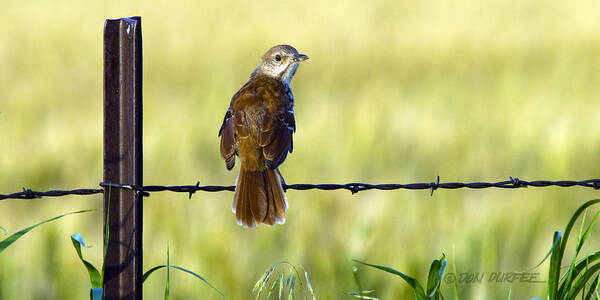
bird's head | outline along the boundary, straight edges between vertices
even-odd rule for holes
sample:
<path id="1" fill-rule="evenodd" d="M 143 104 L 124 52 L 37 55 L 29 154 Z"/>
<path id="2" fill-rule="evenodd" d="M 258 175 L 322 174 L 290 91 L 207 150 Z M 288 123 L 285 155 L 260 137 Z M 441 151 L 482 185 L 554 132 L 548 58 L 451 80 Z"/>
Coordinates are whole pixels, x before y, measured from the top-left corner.
<path id="1" fill-rule="evenodd" d="M 297 50 L 293 47 L 288 45 L 277 45 L 268 50 L 261 58 L 259 64 L 250 77 L 261 74 L 276 78 L 289 84 L 301 61 L 307 60 L 308 56 L 303 54 L 299 54 Z"/>

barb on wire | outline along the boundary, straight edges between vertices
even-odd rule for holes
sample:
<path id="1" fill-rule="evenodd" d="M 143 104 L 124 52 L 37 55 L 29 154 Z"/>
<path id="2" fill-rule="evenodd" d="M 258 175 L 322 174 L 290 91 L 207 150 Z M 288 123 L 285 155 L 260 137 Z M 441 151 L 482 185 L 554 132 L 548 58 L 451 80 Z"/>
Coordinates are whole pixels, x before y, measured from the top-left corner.
<path id="1" fill-rule="evenodd" d="M 546 187 L 550 186 L 565 187 L 570 187 L 577 186 L 600 189 L 600 179 L 592 179 L 580 181 L 567 180 L 559 181 L 540 180 L 534 181 L 529 181 L 521 180 L 516 177 L 510 177 L 509 180 L 490 183 L 491 182 L 473 182 L 469 183 L 455 182 L 440 183 L 440 179 L 438 175 L 436 181 L 429 183 L 387 184 L 352 183 L 344 184 L 283 184 L 284 190 L 311 190 L 315 189 L 320 190 L 348 190 L 353 194 L 367 190 L 384 190 L 384 191 L 401 189 L 418 190 L 431 189 L 431 196 L 436 189 L 449 189 L 468 188 L 472 189 L 495 188 L 505 188 L 509 189 L 533 187 Z M 212 185 L 200 186 L 200 181 L 193 185 L 165 186 L 158 185 L 138 186 L 123 184 L 100 182 L 99 186 L 106 187 L 135 190 L 143 196 L 149 196 L 151 192 L 157 192 L 166 191 L 188 193 L 190 199 L 195 192 L 199 191 L 209 192 L 230 191 L 235 191 L 235 186 L 216 186 Z M 71 195 L 86 195 L 103 193 L 105 189 L 52 190 L 44 192 L 35 191 L 23 188 L 24 191 L 6 195 L 0 194 L 0 200 L 9 199 L 31 199 L 43 197 L 57 197 Z"/>

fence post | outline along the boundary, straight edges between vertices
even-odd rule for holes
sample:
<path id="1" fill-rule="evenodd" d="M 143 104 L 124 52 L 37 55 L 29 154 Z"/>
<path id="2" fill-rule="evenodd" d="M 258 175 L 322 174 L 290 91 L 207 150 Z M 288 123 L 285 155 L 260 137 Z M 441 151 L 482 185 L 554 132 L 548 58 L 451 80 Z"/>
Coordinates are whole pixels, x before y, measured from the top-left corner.
<path id="1" fill-rule="evenodd" d="M 104 182 L 142 186 L 142 54 L 141 17 L 118 19 L 107 19 L 104 26 Z M 103 290 L 105 299 L 142 299 L 142 196 L 134 190 L 119 188 L 104 187 L 104 224 L 108 220 L 109 235 L 105 263 L 104 283 Z"/>

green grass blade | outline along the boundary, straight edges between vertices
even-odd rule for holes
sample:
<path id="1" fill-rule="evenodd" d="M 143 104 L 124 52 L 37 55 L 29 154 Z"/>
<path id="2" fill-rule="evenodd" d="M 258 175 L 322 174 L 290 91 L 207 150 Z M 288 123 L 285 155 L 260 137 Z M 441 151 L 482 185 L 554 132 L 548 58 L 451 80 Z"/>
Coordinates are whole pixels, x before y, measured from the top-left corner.
<path id="1" fill-rule="evenodd" d="M 587 208 L 600 202 L 600 199 L 594 199 L 586 202 L 577 209 L 570 219 L 559 244 L 552 252 L 551 262 L 550 264 L 548 286 L 548 300 L 563 299 L 569 291 L 568 285 L 571 285 L 570 281 L 565 282 L 568 284 L 563 283 L 559 289 L 560 273 L 560 267 L 568 241 L 568 238 L 576 221 L 579 217 Z M 572 263 L 568 271 L 572 272 Z M 556 239 L 556 232 L 555 237 Z"/>
<path id="2" fill-rule="evenodd" d="M 0 231 L 1 229 L 5 236 L 6 235 L 8 234 L 8 232 L 4 227 L 0 226 Z"/>
<path id="3" fill-rule="evenodd" d="M 360 280 L 358 270 L 359 269 L 355 266 L 353 266 L 353 275 L 355 283 L 358 289 L 358 291 L 362 291 L 363 290 L 361 284 L 360 285 Z"/>
<path id="4" fill-rule="evenodd" d="M 446 266 L 445 254 L 443 254 L 441 258 L 434 260 L 431 265 L 430 270 L 428 275 L 427 286 L 427 294 L 430 299 L 435 295 L 439 295 L 438 289 L 441 283 L 443 274 Z"/>
<path id="5" fill-rule="evenodd" d="M 283 272 L 281 272 L 279 283 L 279 288 L 278 299 L 281 300 L 283 288 L 284 283 L 283 280 Z"/>
<path id="6" fill-rule="evenodd" d="M 573 276 L 576 277 L 582 270 L 587 269 L 587 267 L 593 263 L 598 260 L 600 260 L 600 251 L 598 251 L 588 256 L 580 261 L 573 269 Z"/>
<path id="7" fill-rule="evenodd" d="M 560 287 L 558 295 L 565 295 L 570 288 L 574 279 L 573 274 L 574 266 L 576 262 L 578 255 L 582 245 L 583 235 L 583 230 L 587 213 L 587 210 L 585 210 L 582 217 L 577 240 L 576 248 L 570 263 L 567 274 L 566 278 Z"/>
<path id="8" fill-rule="evenodd" d="M 580 214 L 585 211 L 588 207 L 595 204 L 600 203 L 600 199 L 593 199 L 595 200 L 590 200 L 585 203 L 577 209 L 575 213 L 572 216 L 564 232 L 564 236 L 560 245 L 559 257 L 558 258 L 559 264 L 562 259 L 571 230 Z"/>
<path id="9" fill-rule="evenodd" d="M 566 278 L 559 288 L 557 295 L 560 298 L 564 297 L 569 291 L 573 282 L 575 276 L 573 276 L 574 267 L 577 257 L 597 219 L 600 213 L 600 211 L 597 212 L 588 226 L 585 230 L 583 230 L 585 222 L 587 209 L 585 209 L 589 206 L 599 202 L 600 198 L 596 200 L 590 200 L 580 207 L 572 217 L 567 227 L 568 230 L 571 230 L 576 220 L 582 212 L 583 214 L 581 224 L 579 229 L 575 252 L 571 261 Z M 561 246 L 566 248 L 566 242 L 564 239 Z M 563 255 L 564 253 L 564 248 L 563 249 Z"/>
<path id="10" fill-rule="evenodd" d="M 286 280 L 286 285 L 287 287 L 290 283 L 291 277 L 292 279 L 293 268 L 290 268 L 290 270 L 288 276 Z"/>
<path id="11" fill-rule="evenodd" d="M 296 280 L 296 275 L 293 275 L 291 281 L 290 285 L 289 283 L 288 300 L 293 300 L 294 298 L 294 288 Z"/>
<path id="12" fill-rule="evenodd" d="M 262 293 L 264 289 L 269 283 L 270 278 L 271 276 L 274 272 L 277 266 L 278 265 L 274 265 L 271 267 L 266 271 L 265 271 L 261 277 L 256 283 L 253 288 L 252 293 L 258 292 L 255 299 L 259 299 L 259 298 Z"/>
<path id="13" fill-rule="evenodd" d="M 102 288 L 101 276 L 98 270 L 90 263 L 83 258 L 81 250 L 81 247 L 87 247 L 80 233 L 76 233 L 71 236 L 71 240 L 74 247 L 79 258 L 82 262 L 88 272 L 92 289 L 98 288 Z"/>
<path id="14" fill-rule="evenodd" d="M 103 262 L 101 272 L 101 281 L 104 282 L 105 266 L 107 252 L 109 237 L 110 232 L 109 227 L 110 204 L 111 196 L 111 186 L 109 186 L 108 189 L 108 199 L 106 207 L 106 214 L 105 223 L 104 234 L 103 255 Z"/>
<path id="15" fill-rule="evenodd" d="M 575 258 L 580 251 L 588 237 L 599 216 L 600 216 L 600 209 L 594 216 L 590 223 L 587 227 L 585 231 L 582 236 L 581 236 L 577 245 Z M 586 219 L 582 220 L 585 221 L 585 220 Z M 583 221 L 582 224 L 583 226 Z"/>
<path id="16" fill-rule="evenodd" d="M 364 294 L 369 294 L 374 292 L 374 290 L 364 291 L 360 290 L 362 291 L 354 292 L 348 292 L 347 294 L 359 299 L 380 300 L 379 299 L 379 298 L 367 296 Z"/>
<path id="17" fill-rule="evenodd" d="M 169 291 L 170 273 L 170 259 L 169 246 L 167 242 L 167 275 L 165 287 L 165 294 L 164 299 L 167 300 L 169 299 Z"/>
<path id="18" fill-rule="evenodd" d="M 382 270 L 399 276 L 407 282 L 413 289 L 417 299 L 427 299 L 422 286 L 417 280 L 405 274 L 394 269 L 389 267 L 366 263 L 355 259 L 352 261 L 368 266 Z"/>
<path id="19" fill-rule="evenodd" d="M 278 280 L 274 280 L 272 283 L 271 287 L 265 299 L 270 299 L 270 297 L 275 287 L 278 283 L 279 282 Z"/>
<path id="20" fill-rule="evenodd" d="M 583 237 L 579 248 L 581 248 L 587 239 L 591 231 L 597 220 L 600 215 L 600 209 L 594 216 L 594 217 L 586 229 L 583 235 Z"/>
<path id="21" fill-rule="evenodd" d="M 597 295 L 598 290 L 598 286 L 600 278 L 600 274 L 597 274 L 594 281 L 590 287 L 590 288 L 584 299 L 584 300 L 588 300 L 592 299 L 592 295 L 593 297 L 596 292 Z M 599 298 L 600 298 L 600 297 L 596 297 Z"/>
<path id="22" fill-rule="evenodd" d="M 261 287 L 264 283 L 266 279 L 268 273 L 268 269 L 266 272 L 264 272 L 260 279 L 256 282 L 253 288 L 252 293 L 254 293 L 261 288 Z M 258 299 L 258 296 L 257 297 Z"/>
<path id="23" fill-rule="evenodd" d="M 11 235 L 5 239 L 0 242 L 0 253 L 2 252 L 17 240 L 30 231 L 35 228 L 43 224 L 59 219 L 68 215 L 81 213 L 93 211 L 94 210 L 79 210 L 81 211 L 76 211 L 60 215 L 43 221 L 34 225 L 30 226 L 15 233 Z"/>
<path id="24" fill-rule="evenodd" d="M 600 271 L 600 263 L 598 263 L 590 267 L 579 277 L 578 278 L 570 289 L 565 291 L 566 295 L 565 299 L 569 300 L 574 299 L 577 295 L 585 286 L 588 282 L 596 273 Z"/>
<path id="25" fill-rule="evenodd" d="M 294 299 L 297 289 L 296 283 L 303 291 L 302 295 L 304 299 L 316 299 L 316 297 L 310 279 L 308 272 L 301 266 L 296 266 L 286 261 L 282 261 L 273 265 L 266 270 L 254 285 L 251 294 L 257 293 L 253 299 L 270 299 L 270 295 L 273 294 L 276 285 L 279 285 L 279 300 L 285 293 L 288 299 Z M 286 267 L 282 267 L 278 270 L 279 274 L 275 276 L 277 268 L 281 265 L 289 267 L 289 271 L 284 268 Z M 287 272 L 287 279 L 283 278 Z M 266 298 L 262 297 L 266 294 Z M 304 277 L 304 283 L 302 277 Z"/>
<path id="26" fill-rule="evenodd" d="M 456 267 L 455 244 L 453 244 L 452 251 L 452 270 L 453 274 L 458 274 L 456 268 Z M 456 300 L 458 300 L 458 286 L 457 281 L 459 280 L 454 280 L 453 286 L 454 298 Z"/>
<path id="27" fill-rule="evenodd" d="M 315 294 L 310 281 L 308 273 L 305 270 L 305 278 L 307 283 L 307 287 L 310 294 L 313 300 L 316 300 Z"/>
<path id="28" fill-rule="evenodd" d="M 529 269 L 529 270 L 533 270 L 537 268 L 546 261 L 546 260 L 560 244 L 562 233 L 561 233 L 559 237 L 554 240 L 552 245 L 551 247 L 542 260 L 535 266 Z"/>
<path id="29" fill-rule="evenodd" d="M 555 300 L 557 296 L 558 292 L 558 285 L 560 274 L 560 261 L 562 257 L 561 252 L 565 251 L 559 246 L 552 249 L 552 254 L 550 260 L 550 265 L 548 277 L 548 281 L 547 292 L 549 300 Z M 555 231 L 553 239 L 553 243 L 557 243 L 557 241 L 560 246 L 560 241 L 562 238 L 562 233 L 559 231 Z"/>
<path id="30" fill-rule="evenodd" d="M 268 270 L 268 273 L 263 283 L 260 288 L 259 295 L 261 294 L 264 288 L 265 287 L 269 284 L 271 275 L 275 272 L 277 265 L 274 265 L 273 267 Z M 268 300 L 268 297 L 267 298 Z"/>
<path id="31" fill-rule="evenodd" d="M 577 278 L 581 272 L 588 269 L 589 265 L 590 265 L 599 260 L 600 260 L 600 251 L 592 254 L 591 254 L 582 260 L 576 265 L 574 267 L 570 267 L 570 275 L 571 273 L 573 279 Z M 566 294 L 567 292 L 571 287 L 571 285 L 567 285 L 563 283 L 560 288 L 559 291 L 562 295 Z"/>
<path id="32" fill-rule="evenodd" d="M 595 204 L 600 203 L 600 199 L 593 199 L 595 200 L 590 200 L 585 203 L 577 209 L 575 213 L 572 216 L 565 230 L 565 236 L 563 240 L 562 245 L 566 244 L 569 235 L 572 228 L 573 227 L 576 220 L 583 211 L 590 206 Z"/>
<path id="33" fill-rule="evenodd" d="M 160 269 L 167 267 L 164 265 L 159 265 L 152 268 L 144 273 L 142 278 L 142 282 L 146 282 L 145 281 L 151 274 Z"/>
<path id="34" fill-rule="evenodd" d="M 230 299 L 226 296 L 218 289 L 211 284 L 205 279 L 199 275 L 191 271 L 178 266 L 170 265 L 169 266 L 165 265 L 160 265 L 152 268 L 144 273 L 142 278 L 142 282 L 144 282 L 151 274 L 160 269 L 165 268 L 171 268 L 179 270 L 187 273 L 201 280 L 214 290 L 219 294 L 225 299 Z"/>

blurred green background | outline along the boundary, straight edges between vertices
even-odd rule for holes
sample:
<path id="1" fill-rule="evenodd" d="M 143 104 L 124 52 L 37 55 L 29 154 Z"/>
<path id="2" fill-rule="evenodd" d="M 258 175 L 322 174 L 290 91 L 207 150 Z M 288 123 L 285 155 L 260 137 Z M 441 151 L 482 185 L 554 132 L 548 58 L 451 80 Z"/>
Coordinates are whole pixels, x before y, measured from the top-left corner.
<path id="1" fill-rule="evenodd" d="M 4 1 L 0 5 L 0 193 L 12 193 L 27 187 L 35 190 L 93 188 L 102 180 L 102 34 L 104 19 L 141 15 L 143 23 L 144 66 L 144 183 L 233 185 L 238 170 L 227 172 L 219 154 L 217 133 L 231 96 L 242 86 L 264 52 L 274 44 L 289 43 L 312 58 L 301 66 L 291 84 L 296 98 L 297 129 L 293 151 L 281 168 L 287 183 L 393 183 L 432 182 L 438 174 L 442 181 L 501 181 L 511 176 L 523 179 L 588 179 L 600 176 L 600 34 L 598 1 L 331 1 L 250 1 L 160 1 L 153 3 L 138 1 Z M 549 187 L 514 190 L 439 190 L 431 197 L 428 191 L 368 191 L 353 195 L 346 191 L 288 191 L 289 207 L 286 225 L 248 230 L 237 226 L 231 210 L 232 192 L 198 193 L 189 201 L 186 194 L 156 193 L 144 201 L 144 270 L 165 262 L 167 241 L 170 246 L 171 263 L 199 273 L 233 299 L 248 299 L 254 283 L 269 266 L 283 260 L 306 267 L 319 299 L 353 299 L 345 293 L 357 289 L 352 280 L 352 258 L 389 266 L 424 280 L 431 262 L 444 252 L 460 272 L 522 271 L 535 265 L 549 249 L 554 230 L 563 230 L 572 212 L 586 200 L 600 196 L 594 189 Z M 102 230 L 101 195 L 0 201 L 0 225 L 12 232 L 67 211 L 96 208 L 94 213 L 71 216 L 33 231 L 0 255 L 0 299 L 81 299 L 87 297 L 90 286 L 85 269 L 78 260 L 68 237 L 78 231 L 92 247 L 83 254 L 98 266 L 101 261 Z M 382 299 L 413 298 L 409 285 L 391 275 L 359 266 L 363 286 Z M 181 273 L 171 273 L 171 295 L 175 298 L 219 299 L 217 294 L 199 281 Z M 459 284 L 458 293 L 462 299 L 507 298 L 510 283 Z M 545 284 L 513 284 L 513 298 L 545 297 Z M 165 272 L 146 281 L 143 294 L 150 300 L 163 297 Z M 598 248 L 600 244 L 596 229 L 584 253 Z M 453 286 L 444 284 L 441 288 L 450 299 Z M 545 280 L 547 263 L 537 269 Z"/>

